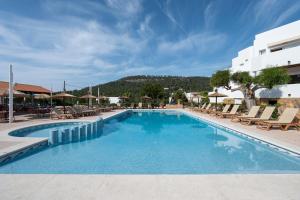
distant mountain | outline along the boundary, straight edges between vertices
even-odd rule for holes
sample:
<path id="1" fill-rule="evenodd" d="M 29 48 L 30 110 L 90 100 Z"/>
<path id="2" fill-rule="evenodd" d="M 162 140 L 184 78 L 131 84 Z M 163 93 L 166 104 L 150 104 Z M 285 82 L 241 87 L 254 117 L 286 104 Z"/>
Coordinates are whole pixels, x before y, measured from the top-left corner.
<path id="1" fill-rule="evenodd" d="M 104 84 L 97 85 L 92 87 L 93 93 L 95 96 L 99 86 L 100 94 L 107 96 L 120 96 L 126 92 L 130 93 L 134 96 L 140 96 L 142 89 L 146 83 L 156 83 L 160 84 L 163 88 L 169 88 L 169 91 L 172 92 L 180 88 L 187 92 L 192 91 L 206 91 L 211 89 L 209 84 L 210 78 L 208 77 L 202 77 L 198 76 L 192 77 L 168 76 L 150 76 L 141 75 L 137 76 L 130 76 L 122 78 L 118 80 L 109 82 Z M 88 87 L 78 90 L 74 90 L 72 94 L 80 96 L 87 93 Z"/>

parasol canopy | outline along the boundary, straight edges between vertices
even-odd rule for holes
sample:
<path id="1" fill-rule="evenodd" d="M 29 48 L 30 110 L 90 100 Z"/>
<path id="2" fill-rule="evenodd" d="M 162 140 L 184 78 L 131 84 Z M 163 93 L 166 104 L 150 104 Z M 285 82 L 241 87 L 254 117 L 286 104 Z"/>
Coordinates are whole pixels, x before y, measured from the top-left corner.
<path id="1" fill-rule="evenodd" d="M 28 97 L 29 95 L 19 91 L 15 90 L 13 90 L 13 95 L 16 97 Z M 0 90 L 0 96 L 3 97 L 9 96 L 9 90 Z"/>
<path id="2" fill-rule="evenodd" d="M 216 92 L 218 91 L 216 89 L 215 92 L 207 96 L 210 97 L 215 97 L 216 101 L 215 102 L 215 108 L 217 111 L 217 98 L 220 97 L 227 97 L 227 95 L 220 93 Z"/>
<path id="3" fill-rule="evenodd" d="M 64 115 L 66 113 L 65 104 L 65 98 L 75 98 L 76 96 L 69 94 L 65 92 L 61 92 L 63 93 L 59 93 L 53 96 L 52 98 L 56 98 L 63 99 L 63 103 Z"/>
<path id="4" fill-rule="evenodd" d="M 83 99 L 96 99 L 97 97 L 90 94 L 86 94 L 88 95 L 84 95 L 79 98 Z"/>
<path id="5" fill-rule="evenodd" d="M 53 96 L 53 98 L 75 98 L 76 96 L 63 92 L 61 93 L 59 93 Z"/>
<path id="6" fill-rule="evenodd" d="M 227 95 L 221 93 L 215 92 L 207 96 L 210 97 L 227 97 Z"/>

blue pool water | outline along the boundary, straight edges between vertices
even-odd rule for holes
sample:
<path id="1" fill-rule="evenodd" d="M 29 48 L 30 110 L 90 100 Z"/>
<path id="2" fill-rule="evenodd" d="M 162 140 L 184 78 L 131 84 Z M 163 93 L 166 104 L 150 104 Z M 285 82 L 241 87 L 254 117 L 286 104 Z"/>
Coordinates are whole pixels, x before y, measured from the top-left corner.
<path id="1" fill-rule="evenodd" d="M 49 133 L 54 130 L 61 130 L 74 127 L 75 126 L 86 124 L 88 123 L 80 122 L 66 122 L 64 123 L 57 123 L 42 125 L 31 127 L 25 128 L 9 133 L 9 135 L 19 137 L 49 137 Z"/>
<path id="2" fill-rule="evenodd" d="M 40 173 L 93 174 L 208 174 L 231 173 L 300 173 L 300 159 L 278 151 L 264 145 L 229 132 L 175 111 L 167 112 L 134 112 L 105 121 L 102 135 L 98 138 L 75 143 L 72 143 L 50 147 L 42 151 L 7 164 L 0 167 L 0 173 Z"/>

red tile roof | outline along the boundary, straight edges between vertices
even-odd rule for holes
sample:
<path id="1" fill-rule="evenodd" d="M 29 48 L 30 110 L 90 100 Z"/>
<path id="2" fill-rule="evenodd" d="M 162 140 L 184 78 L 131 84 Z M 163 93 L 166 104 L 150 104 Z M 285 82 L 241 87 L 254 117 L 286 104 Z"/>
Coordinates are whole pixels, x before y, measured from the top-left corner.
<path id="1" fill-rule="evenodd" d="M 50 92 L 51 91 L 47 89 L 40 86 L 34 85 L 25 84 L 15 83 L 15 85 L 14 89 L 22 92 L 40 93 L 44 93 L 49 94 Z M 0 81 L 0 90 L 6 90 L 10 87 L 9 86 L 8 82 Z"/>

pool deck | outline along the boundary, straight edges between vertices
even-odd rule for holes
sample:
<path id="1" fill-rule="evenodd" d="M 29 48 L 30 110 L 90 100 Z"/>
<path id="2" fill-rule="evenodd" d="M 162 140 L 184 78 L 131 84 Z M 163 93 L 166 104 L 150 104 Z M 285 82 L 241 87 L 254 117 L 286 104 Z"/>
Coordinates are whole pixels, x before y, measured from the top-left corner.
<path id="1" fill-rule="evenodd" d="M 252 174 L 212 175 L 77 175 L 55 174 L 0 174 L 0 199 L 29 199 L 34 200 L 51 199 L 68 199 L 72 200 L 83 199 L 172 199 L 218 199 L 269 200 L 296 200 L 300 199 L 300 174 Z M 246 133 L 252 136 L 300 153 L 300 131 L 290 130 L 285 132 L 279 130 L 265 131 L 255 128 L 255 126 L 246 126 L 231 122 L 227 119 L 216 118 L 206 114 L 196 113 L 187 109 L 179 111 L 219 124 L 238 131 Z M 19 148 L 23 145 L 28 145 L 26 139 L 7 136 L 7 132 L 19 128 L 31 125 L 35 125 L 52 122 L 57 122 L 57 120 L 44 119 L 40 120 L 33 120 L 15 123 L 11 125 L 0 123 L 0 151 Z M 123 112 L 120 110 L 108 113 L 104 113 L 101 117 L 105 118 Z M 87 117 L 82 120 L 95 120 L 95 117 Z"/>

